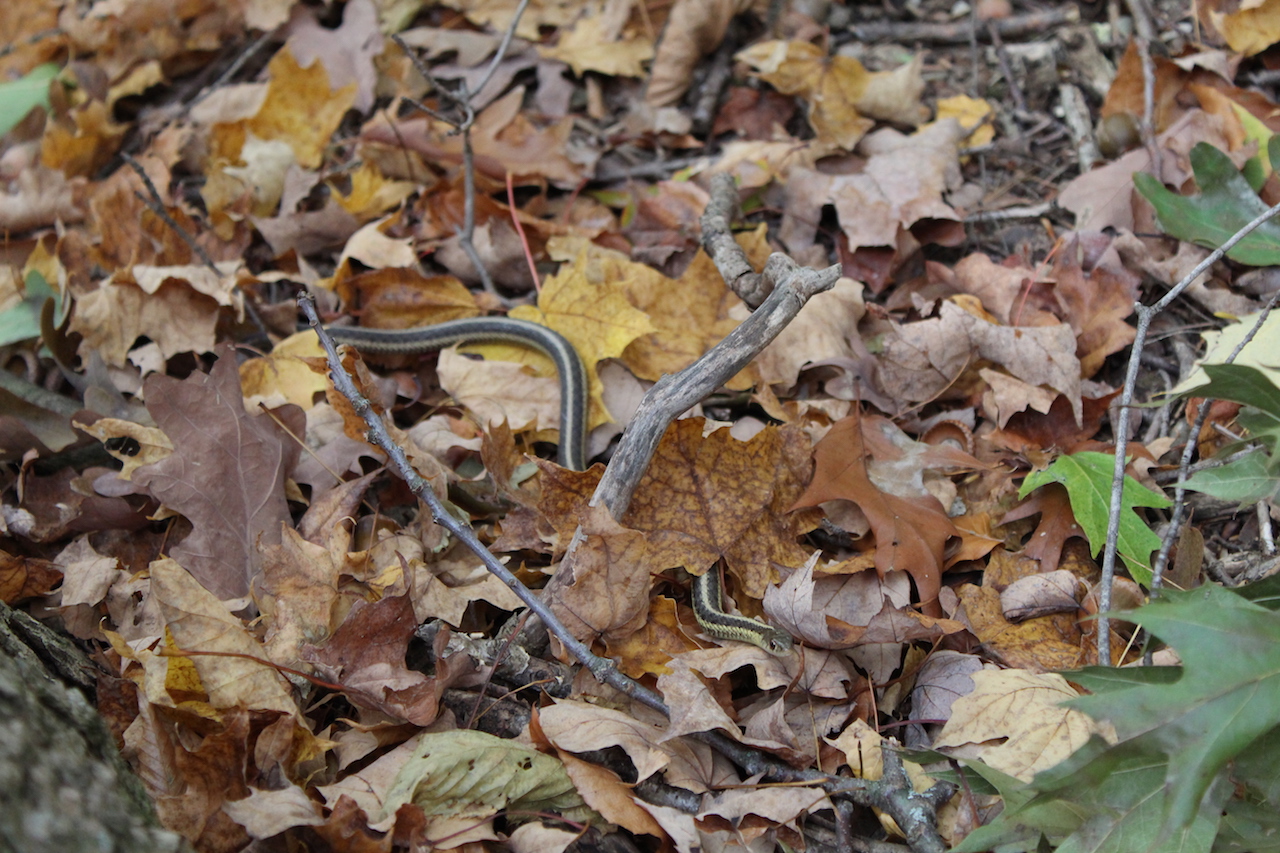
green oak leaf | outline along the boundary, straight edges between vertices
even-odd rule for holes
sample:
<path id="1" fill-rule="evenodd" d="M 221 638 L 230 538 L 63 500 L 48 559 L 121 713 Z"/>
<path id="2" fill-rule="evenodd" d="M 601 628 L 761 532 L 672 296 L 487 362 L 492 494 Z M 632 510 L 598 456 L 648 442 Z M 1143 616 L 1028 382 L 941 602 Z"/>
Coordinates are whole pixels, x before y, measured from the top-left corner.
<path id="1" fill-rule="evenodd" d="M 1105 543 L 1108 519 L 1114 461 L 1111 455 L 1090 451 L 1060 457 L 1047 468 L 1029 475 L 1020 488 L 1019 497 L 1024 497 L 1036 488 L 1051 482 L 1063 483 L 1068 492 L 1073 514 L 1089 540 L 1094 554 L 1098 554 Z M 1136 507 L 1166 507 L 1172 505 L 1167 498 L 1148 489 L 1126 474 L 1123 485 L 1118 550 L 1133 578 L 1144 586 L 1149 586 L 1151 577 L 1150 552 L 1160 547 L 1161 540 L 1135 511 Z"/>

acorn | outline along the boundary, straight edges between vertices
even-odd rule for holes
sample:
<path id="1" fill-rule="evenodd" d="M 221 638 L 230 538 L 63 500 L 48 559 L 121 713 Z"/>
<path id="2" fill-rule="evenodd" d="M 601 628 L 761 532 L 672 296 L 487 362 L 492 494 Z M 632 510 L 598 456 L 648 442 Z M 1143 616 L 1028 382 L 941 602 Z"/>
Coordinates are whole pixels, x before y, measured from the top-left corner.
<path id="1" fill-rule="evenodd" d="M 1096 131 L 1096 138 L 1100 152 L 1108 159 L 1114 159 L 1127 151 L 1137 147 L 1141 144 L 1141 135 L 1138 121 L 1130 112 L 1117 112 L 1101 118 Z"/>

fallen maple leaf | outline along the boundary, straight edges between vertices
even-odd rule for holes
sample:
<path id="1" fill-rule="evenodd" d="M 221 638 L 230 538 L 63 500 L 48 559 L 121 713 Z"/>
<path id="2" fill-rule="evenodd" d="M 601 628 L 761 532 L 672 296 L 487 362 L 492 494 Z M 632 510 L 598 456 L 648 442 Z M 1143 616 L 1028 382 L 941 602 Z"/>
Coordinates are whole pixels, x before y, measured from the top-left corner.
<path id="1" fill-rule="evenodd" d="M 831 56 L 820 46 L 798 41 L 773 41 L 756 44 L 740 52 L 737 58 L 751 66 L 760 77 L 784 94 L 799 95 L 809 102 L 809 119 L 819 140 L 830 147 L 850 150 L 874 124 L 873 118 L 915 125 L 927 118 L 927 109 L 918 101 L 924 89 L 919 56 L 892 72 L 868 72 L 857 59 L 841 55 Z"/>
<path id="2" fill-rule="evenodd" d="M 602 389 L 595 367 L 600 360 L 620 356 L 633 341 L 655 329 L 646 315 L 630 305 L 621 284 L 614 282 L 594 283 L 587 272 L 588 256 L 582 252 L 576 261 L 545 282 L 536 306 L 522 306 L 510 312 L 509 316 L 541 324 L 560 332 L 574 347 L 582 359 L 587 373 L 591 402 L 588 424 L 593 427 L 609 420 L 601 395 Z M 555 373 L 548 357 L 526 347 L 498 344 L 470 348 L 497 360 L 533 365 L 540 375 L 549 376 Z"/>
<path id="3" fill-rule="evenodd" d="M 642 77 L 644 73 L 643 64 L 654 56 L 654 47 L 651 39 L 639 34 L 620 34 L 609 22 L 607 13 L 603 11 L 580 18 L 571 29 L 561 32 L 559 40 L 554 47 L 539 47 L 539 54 L 545 58 L 563 61 L 571 67 L 576 75 L 582 76 L 589 71 L 616 76 Z"/>

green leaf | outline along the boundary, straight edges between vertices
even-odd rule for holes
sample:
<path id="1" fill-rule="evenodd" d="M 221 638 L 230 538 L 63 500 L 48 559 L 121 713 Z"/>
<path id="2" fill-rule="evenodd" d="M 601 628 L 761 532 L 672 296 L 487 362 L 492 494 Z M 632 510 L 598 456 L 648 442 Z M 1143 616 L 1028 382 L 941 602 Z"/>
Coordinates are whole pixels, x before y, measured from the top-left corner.
<path id="1" fill-rule="evenodd" d="M 1060 673 L 1070 682 L 1080 686 L 1092 693 L 1106 693 L 1114 690 L 1125 689 L 1140 685 L 1167 684 L 1177 681 L 1182 675 L 1182 668 L 1177 666 L 1157 666 L 1133 668 L 1107 667 L 1096 666 Z"/>
<path id="2" fill-rule="evenodd" d="M 602 823 L 603 819 L 585 805 L 560 761 L 516 742 L 471 730 L 423 734 L 414 752 L 402 766 L 387 792 L 383 805 L 387 816 L 394 814 L 400 805 L 411 802 L 421 807 L 427 816 L 444 816 L 482 821 L 503 810 L 531 812 L 550 811 L 578 821 Z"/>
<path id="3" fill-rule="evenodd" d="M 1170 236 L 1213 249 L 1218 248 L 1244 225 L 1268 209 L 1246 179 L 1225 154 L 1207 143 L 1196 144 L 1190 153 L 1190 161 L 1201 194 L 1185 198 L 1169 190 L 1153 176 L 1143 173 L 1134 174 L 1134 186 L 1154 206 L 1159 225 Z M 1280 225 L 1273 220 L 1265 223 L 1245 237 L 1227 255 L 1233 260 L 1255 266 L 1280 265 Z"/>
<path id="4" fill-rule="evenodd" d="M 1209 585 L 1190 591 L 1167 591 L 1162 598 L 1135 611 L 1128 617 L 1173 647 L 1183 660 L 1183 678 L 1169 684 L 1151 684 L 1078 698 L 1067 703 L 1098 719 L 1112 722 L 1126 749 L 1149 755 L 1165 754 L 1169 762 L 1162 789 L 1164 830 L 1186 829 L 1198 818 L 1211 785 L 1226 780 L 1227 764 L 1254 749 L 1260 738 L 1280 724 L 1280 615 L 1218 586 Z"/>
<path id="5" fill-rule="evenodd" d="M 52 63 L 45 63 L 34 68 L 22 78 L 0 84 L 0 135 L 6 134 L 22 121 L 31 110 L 38 106 L 49 107 L 49 83 L 59 72 L 59 66 Z"/>
<path id="6" fill-rule="evenodd" d="M 1255 192 L 1259 191 L 1273 168 L 1270 158 L 1270 141 L 1274 134 L 1261 120 L 1235 102 L 1229 103 L 1244 129 L 1246 142 L 1257 142 L 1259 152 L 1246 162 L 1242 172 Z"/>
<path id="7" fill-rule="evenodd" d="M 1042 835 L 1061 853 L 1188 853 L 1209 851 L 1216 835 L 1217 815 L 1223 800 L 1232 792 L 1229 783 L 1218 784 L 1194 820 L 1184 829 L 1163 828 L 1163 791 L 1168 769 L 1167 758 L 1125 744 L 1110 746 L 1097 735 L 1064 762 L 1037 775 L 1031 783 L 1013 788 L 998 784 L 1005 797 L 1005 809 L 996 820 L 970 834 L 952 853 L 978 853 L 983 850 L 1036 851 Z"/>
<path id="8" fill-rule="evenodd" d="M 1244 598 L 1270 610 L 1280 610 L 1280 575 L 1273 575 L 1262 580 L 1234 588 L 1234 592 Z"/>
<path id="9" fill-rule="evenodd" d="M 1265 803 L 1274 810 L 1280 810 L 1280 728 L 1273 728 L 1266 734 L 1252 743 L 1248 749 L 1234 760 L 1231 773 L 1233 781 L 1246 787 L 1250 796 Z"/>
<path id="10" fill-rule="evenodd" d="M 1251 505 L 1272 495 L 1280 484 L 1280 466 L 1260 449 L 1255 452 L 1217 468 L 1198 471 L 1180 485 L 1190 490 L 1207 494 L 1222 500 L 1236 502 L 1243 505 Z"/>
<path id="11" fill-rule="evenodd" d="M 1091 544 L 1093 553 L 1097 555 L 1105 543 L 1114 463 L 1112 456 L 1096 452 L 1082 452 L 1059 458 L 1043 471 L 1034 472 L 1025 479 L 1019 492 L 1019 497 L 1024 497 L 1036 488 L 1051 482 L 1062 483 L 1067 489 L 1073 513 Z M 1166 507 L 1172 505 L 1167 498 L 1148 489 L 1126 474 L 1123 485 L 1118 550 L 1133 578 L 1144 586 L 1149 586 L 1151 577 L 1150 552 L 1160 547 L 1161 540 L 1135 511 L 1136 507 Z"/>
<path id="12" fill-rule="evenodd" d="M 1214 845 L 1213 853 L 1280 853 L 1280 812 L 1274 806 L 1236 800 L 1227 803 L 1220 827 L 1219 836 Z"/>
<path id="13" fill-rule="evenodd" d="M 26 278 L 25 296 L 21 302 L 0 313 L 0 347 L 39 337 L 41 333 L 40 320 L 41 309 L 46 299 L 53 298 L 54 294 L 38 271 L 31 271 Z"/>

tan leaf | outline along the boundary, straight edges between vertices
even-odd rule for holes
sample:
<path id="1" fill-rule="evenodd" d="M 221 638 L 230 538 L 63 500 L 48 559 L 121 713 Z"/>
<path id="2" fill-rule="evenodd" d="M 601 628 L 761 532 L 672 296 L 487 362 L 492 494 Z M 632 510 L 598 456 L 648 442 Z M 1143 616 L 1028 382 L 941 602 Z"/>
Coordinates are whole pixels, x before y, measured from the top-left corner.
<path id="1" fill-rule="evenodd" d="M 640 35 L 617 38 L 607 31 L 603 13 L 580 18 L 567 33 L 563 30 L 555 47 L 538 47 L 539 54 L 545 58 L 566 62 L 579 77 L 590 71 L 616 76 L 640 77 L 644 75 L 643 63 L 654 57 L 653 41 Z"/>
<path id="2" fill-rule="evenodd" d="M 242 708 L 280 711 L 295 716 L 301 716 L 283 677 L 265 662 L 267 655 L 261 645 L 248 634 L 240 620 L 174 560 L 166 558 L 152 562 L 150 569 L 152 594 L 157 598 L 168 628 L 180 650 L 187 652 L 217 652 L 217 655 L 197 655 L 189 658 L 214 708 Z"/>
<path id="3" fill-rule="evenodd" d="M 1055 673 L 1038 674 L 1021 670 L 984 670 L 973 673 L 974 691 L 954 701 L 951 716 L 934 744 L 935 748 L 969 747 L 968 754 L 1003 772 L 1027 782 L 1038 772 L 1054 766 L 1080 747 L 1094 734 L 1101 734 L 1114 743 L 1114 732 L 1081 712 L 1063 707 L 1062 701 L 1078 696 L 1062 676 Z"/>

